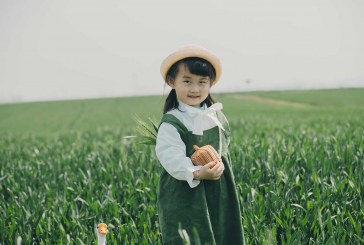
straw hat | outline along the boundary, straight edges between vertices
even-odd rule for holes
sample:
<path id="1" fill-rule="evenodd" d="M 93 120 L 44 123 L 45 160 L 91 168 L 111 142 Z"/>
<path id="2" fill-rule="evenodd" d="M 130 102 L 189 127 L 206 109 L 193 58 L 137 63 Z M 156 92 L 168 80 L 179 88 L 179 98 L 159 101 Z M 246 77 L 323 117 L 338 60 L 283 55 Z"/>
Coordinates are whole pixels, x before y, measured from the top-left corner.
<path id="1" fill-rule="evenodd" d="M 185 58 L 192 57 L 196 57 L 204 59 L 211 63 L 211 64 L 214 68 L 216 73 L 216 77 L 214 81 L 212 81 L 212 85 L 216 84 L 219 79 L 221 75 L 221 64 L 219 58 L 212 53 L 206 49 L 200 46 L 193 44 L 189 45 L 187 45 L 182 47 L 165 58 L 161 65 L 160 71 L 162 75 L 162 76 L 166 81 L 166 76 L 168 71 L 174 63 L 175 63 Z"/>

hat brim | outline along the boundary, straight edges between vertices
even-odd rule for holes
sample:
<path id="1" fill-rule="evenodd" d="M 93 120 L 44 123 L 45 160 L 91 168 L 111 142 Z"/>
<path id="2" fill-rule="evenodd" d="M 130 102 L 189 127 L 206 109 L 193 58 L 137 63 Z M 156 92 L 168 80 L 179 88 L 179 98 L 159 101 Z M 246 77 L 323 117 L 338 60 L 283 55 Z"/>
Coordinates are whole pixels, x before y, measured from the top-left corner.
<path id="1" fill-rule="evenodd" d="M 190 45 L 181 48 L 168 56 L 164 59 L 161 65 L 160 71 L 163 78 L 166 80 L 166 77 L 167 73 L 172 66 L 172 65 L 181 60 L 190 57 L 196 57 L 204 59 L 208 61 L 212 65 L 215 70 L 216 75 L 214 80 L 213 80 L 211 85 L 213 85 L 217 83 L 220 78 L 221 74 L 221 64 L 219 58 L 215 55 L 206 49 L 198 46 L 196 45 Z"/>

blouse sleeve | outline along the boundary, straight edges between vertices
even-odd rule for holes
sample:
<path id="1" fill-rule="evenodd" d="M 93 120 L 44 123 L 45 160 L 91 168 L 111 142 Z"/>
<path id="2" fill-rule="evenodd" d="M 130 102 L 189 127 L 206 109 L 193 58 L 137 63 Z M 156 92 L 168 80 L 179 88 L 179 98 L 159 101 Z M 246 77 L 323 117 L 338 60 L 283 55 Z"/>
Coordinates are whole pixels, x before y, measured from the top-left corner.
<path id="1" fill-rule="evenodd" d="M 162 123 L 159 128 L 156 141 L 156 154 L 161 164 L 168 173 L 173 177 L 179 180 L 183 180 L 187 181 L 190 187 L 193 188 L 197 186 L 201 182 L 193 179 L 193 172 L 200 169 L 202 166 L 194 166 L 190 158 L 186 156 L 186 147 L 179 134 L 176 128 L 170 124 L 166 123 Z"/>

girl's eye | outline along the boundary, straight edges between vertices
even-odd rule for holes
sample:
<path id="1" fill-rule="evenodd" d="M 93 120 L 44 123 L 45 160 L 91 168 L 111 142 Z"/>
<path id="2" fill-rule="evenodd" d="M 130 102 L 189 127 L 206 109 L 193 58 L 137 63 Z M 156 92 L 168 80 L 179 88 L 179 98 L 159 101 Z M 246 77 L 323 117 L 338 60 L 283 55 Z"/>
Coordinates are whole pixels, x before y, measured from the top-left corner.
<path id="1" fill-rule="evenodd" d="M 184 83 L 189 83 L 191 81 L 185 80 Z"/>

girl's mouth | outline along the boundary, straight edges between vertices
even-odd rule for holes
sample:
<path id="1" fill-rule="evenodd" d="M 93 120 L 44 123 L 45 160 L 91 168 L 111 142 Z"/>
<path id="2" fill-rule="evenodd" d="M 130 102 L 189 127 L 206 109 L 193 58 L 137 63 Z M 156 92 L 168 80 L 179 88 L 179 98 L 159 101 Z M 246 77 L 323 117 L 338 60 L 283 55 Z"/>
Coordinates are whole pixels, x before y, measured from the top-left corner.
<path id="1" fill-rule="evenodd" d="M 201 97 L 199 96 L 189 96 L 187 97 L 195 99 Z"/>

